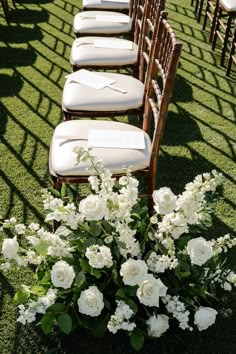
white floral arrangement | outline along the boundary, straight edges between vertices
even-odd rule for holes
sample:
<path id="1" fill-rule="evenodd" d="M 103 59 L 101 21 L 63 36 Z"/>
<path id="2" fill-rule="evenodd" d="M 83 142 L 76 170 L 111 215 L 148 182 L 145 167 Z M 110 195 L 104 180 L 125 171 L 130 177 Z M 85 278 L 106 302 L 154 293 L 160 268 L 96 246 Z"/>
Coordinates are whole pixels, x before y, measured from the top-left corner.
<path id="1" fill-rule="evenodd" d="M 219 290 L 231 291 L 236 282 L 236 274 L 225 266 L 224 260 L 226 252 L 236 245 L 236 239 L 227 235 L 214 239 L 207 239 L 200 234 L 210 223 L 208 202 L 222 181 L 222 175 L 214 171 L 197 176 L 193 182 L 187 184 L 183 193 L 177 196 L 167 186 L 153 192 L 154 211 L 150 213 L 145 199 L 138 196 L 138 180 L 131 175 L 130 168 L 124 168 L 125 175 L 116 180 L 90 150 L 76 148 L 77 163 L 90 159 L 91 164 L 89 181 L 92 193 L 80 201 L 73 201 L 70 188 L 63 185 L 61 194 L 57 195 L 51 191 L 43 191 L 43 203 L 47 213 L 44 227 L 34 222 L 27 226 L 19 223 L 13 217 L 1 222 L 1 230 L 5 238 L 2 243 L 2 254 L 5 261 L 1 266 L 2 271 L 7 272 L 10 267 L 30 267 L 35 269 L 35 284 L 30 286 L 22 285 L 15 295 L 14 302 L 18 307 L 19 313 L 18 322 L 25 324 L 35 322 L 40 325 L 45 334 L 49 334 L 56 328 L 65 334 L 70 334 L 80 326 L 95 335 L 104 335 L 107 330 L 114 334 L 121 330 L 125 331 L 129 336 L 132 347 L 137 350 L 141 349 L 146 339 L 151 337 L 158 338 L 166 332 L 173 322 L 178 324 L 180 329 L 191 331 L 195 328 L 201 331 L 215 323 L 217 312 L 211 305 Z M 52 222 L 61 225 L 52 233 Z"/>

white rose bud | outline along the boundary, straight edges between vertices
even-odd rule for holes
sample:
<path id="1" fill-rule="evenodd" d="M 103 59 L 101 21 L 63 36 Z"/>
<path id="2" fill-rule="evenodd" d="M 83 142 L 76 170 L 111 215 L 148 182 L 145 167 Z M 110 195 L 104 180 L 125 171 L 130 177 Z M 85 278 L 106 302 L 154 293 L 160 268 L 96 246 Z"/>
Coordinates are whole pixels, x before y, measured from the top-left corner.
<path id="1" fill-rule="evenodd" d="M 157 213 L 160 214 L 164 215 L 172 212 L 176 207 L 176 200 L 177 198 L 173 193 L 170 188 L 164 187 L 157 190 L 152 193 L 153 200 L 155 204 L 154 208 Z"/>
<path id="2" fill-rule="evenodd" d="M 130 259 L 123 263 L 120 270 L 120 274 L 123 278 L 124 285 L 128 285 L 133 286 L 138 285 L 146 278 L 148 270 L 148 268 L 144 260 L 138 260 Z"/>
<path id="3" fill-rule="evenodd" d="M 208 307 L 201 307 L 200 309 L 195 312 L 194 319 L 194 323 L 198 328 L 199 332 L 200 331 L 207 329 L 210 326 L 215 323 L 217 312 L 215 309 Z"/>
<path id="4" fill-rule="evenodd" d="M 51 272 L 51 278 L 52 282 L 55 287 L 61 287 L 65 289 L 66 289 L 70 288 L 72 284 L 75 277 L 75 273 L 73 267 L 68 264 L 67 262 L 63 261 L 57 261 L 53 266 Z"/>
<path id="5" fill-rule="evenodd" d="M 106 209 L 106 204 L 104 200 L 100 197 L 96 195 L 89 195 L 89 196 L 82 200 L 79 205 L 79 210 L 82 215 L 88 220 L 100 220 L 104 217 Z"/>
<path id="6" fill-rule="evenodd" d="M 159 298 L 160 296 L 164 296 L 166 295 L 167 287 L 163 284 L 161 280 L 159 279 L 154 278 L 152 274 L 148 274 L 143 282 L 139 287 L 137 291 L 137 298 L 138 296 L 140 302 L 145 305 L 148 306 L 154 306 L 159 307 Z"/>
<path id="7" fill-rule="evenodd" d="M 163 314 L 158 314 L 157 316 L 155 315 L 151 316 L 146 322 L 148 326 L 148 335 L 154 337 L 160 337 L 169 327 L 169 317 Z"/>
<path id="8" fill-rule="evenodd" d="M 19 244 L 15 236 L 14 238 L 12 238 L 4 239 L 2 246 L 2 253 L 4 257 L 5 258 L 10 259 L 14 259 L 16 256 L 19 249 Z"/>
<path id="9" fill-rule="evenodd" d="M 104 308 L 103 295 L 98 289 L 96 286 L 91 286 L 86 290 L 82 291 L 79 298 L 77 302 L 78 304 L 80 314 L 81 313 L 90 316 L 95 317 L 100 315 L 103 308 Z"/>
<path id="10" fill-rule="evenodd" d="M 211 242 L 207 241 L 203 238 L 202 237 L 198 237 L 189 241 L 187 245 L 187 251 L 190 257 L 192 263 L 200 266 L 207 262 L 213 255 L 213 251 L 212 247 Z"/>

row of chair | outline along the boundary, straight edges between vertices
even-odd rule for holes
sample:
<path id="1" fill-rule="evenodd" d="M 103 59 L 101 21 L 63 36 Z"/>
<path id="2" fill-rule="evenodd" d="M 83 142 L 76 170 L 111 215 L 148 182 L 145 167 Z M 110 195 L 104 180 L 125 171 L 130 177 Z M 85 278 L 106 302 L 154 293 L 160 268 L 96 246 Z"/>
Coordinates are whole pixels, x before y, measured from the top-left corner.
<path id="1" fill-rule="evenodd" d="M 209 41 L 212 46 L 212 50 L 215 50 L 218 39 L 222 45 L 220 62 L 221 66 L 225 66 L 226 57 L 228 56 L 228 61 L 226 73 L 227 76 L 230 76 L 231 68 L 233 62 L 236 63 L 235 51 L 236 43 L 236 0 L 191 0 L 191 5 L 195 5 L 195 12 L 197 16 L 197 21 L 200 22 L 203 14 L 203 30 L 205 30 L 207 25 L 208 21 L 210 22 L 210 32 Z"/>
<path id="2" fill-rule="evenodd" d="M 82 73 L 76 70 L 85 70 L 115 81 L 114 83 L 100 90 L 77 82 L 68 77 L 64 86 L 62 98 L 62 108 L 65 120 L 57 126 L 53 135 L 50 148 L 49 163 L 50 172 L 56 189 L 60 190 L 62 183 L 83 183 L 88 181 L 88 170 L 89 162 L 85 162 L 75 165 L 76 156 L 72 149 L 77 146 L 86 148 L 88 144 L 88 135 L 90 130 L 110 130 L 116 133 L 124 132 L 144 132 L 145 149 L 93 147 L 93 151 L 98 158 L 102 159 L 106 167 L 117 177 L 123 174 L 123 165 L 131 166 L 134 174 L 145 176 L 146 195 L 150 196 L 155 188 L 157 165 L 161 140 L 163 134 L 168 108 L 174 85 L 182 44 L 177 41 L 175 34 L 167 20 L 167 14 L 165 10 L 165 0 L 131 0 L 129 5 L 122 8 L 118 7 L 115 1 L 100 1 L 97 9 L 95 0 L 84 0 L 84 11 L 79 12 L 74 19 L 74 29 L 76 38 L 72 46 L 70 61 L 74 72 Z M 129 43 L 129 49 L 99 48 L 95 47 L 94 43 L 97 39 L 115 44 L 118 40 L 120 45 Z M 136 119 L 134 124 L 121 122 L 113 117 L 135 115 Z M 109 16 L 110 21 L 96 21 L 99 16 Z M 115 16 L 119 16 L 120 22 L 116 22 Z M 122 69 L 122 73 L 113 70 Z"/>

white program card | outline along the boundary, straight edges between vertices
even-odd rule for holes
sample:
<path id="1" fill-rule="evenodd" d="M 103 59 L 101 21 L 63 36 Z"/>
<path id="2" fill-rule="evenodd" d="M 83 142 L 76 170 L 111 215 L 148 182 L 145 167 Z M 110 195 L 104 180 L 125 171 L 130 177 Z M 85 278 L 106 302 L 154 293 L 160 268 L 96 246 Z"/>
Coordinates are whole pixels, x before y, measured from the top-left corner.
<path id="1" fill-rule="evenodd" d="M 94 41 L 94 47 L 102 48 L 106 48 L 119 49 L 132 50 L 133 48 L 133 44 L 131 41 L 121 40 L 113 40 L 101 39 L 97 39 L 95 40 Z"/>
<path id="2" fill-rule="evenodd" d="M 108 16 L 110 15 L 96 15 L 96 21 L 108 22 L 125 23 L 129 23 L 130 21 L 130 20 L 129 16 L 123 15 L 125 16 L 114 15 Z"/>
<path id="3" fill-rule="evenodd" d="M 102 0 L 100 1 L 104 2 L 108 1 L 107 2 L 122 3 L 129 3 L 129 0 Z"/>
<path id="4" fill-rule="evenodd" d="M 113 148 L 139 149 L 145 149 L 144 132 L 111 130 L 106 130 L 90 129 L 88 132 L 88 146 L 92 147 Z"/>
<path id="5" fill-rule="evenodd" d="M 81 70 L 74 72 L 73 73 L 66 76 L 66 78 L 84 85 L 100 90 L 116 82 L 116 80 L 111 79 L 95 73 L 89 71 L 85 69 L 81 69 Z"/>

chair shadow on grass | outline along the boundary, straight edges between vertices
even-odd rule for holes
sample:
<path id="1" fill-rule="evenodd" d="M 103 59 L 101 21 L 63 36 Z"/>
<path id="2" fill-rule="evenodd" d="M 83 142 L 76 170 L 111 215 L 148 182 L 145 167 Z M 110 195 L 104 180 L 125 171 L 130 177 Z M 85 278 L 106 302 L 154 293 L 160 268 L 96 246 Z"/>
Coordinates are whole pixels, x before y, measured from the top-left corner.
<path id="1" fill-rule="evenodd" d="M 41 30 L 37 27 L 33 28 L 34 29 L 24 27 L 16 26 L 18 27 L 8 26 L 0 26 L 0 41 L 6 43 L 25 43 L 34 40 L 40 40 L 43 38 Z"/>
<path id="2" fill-rule="evenodd" d="M 44 9 L 37 10 L 27 9 L 13 9 L 15 10 L 11 10 L 10 17 L 11 23 L 24 24 L 35 24 L 44 22 L 48 22 L 49 16 L 48 12 Z"/>

